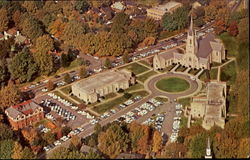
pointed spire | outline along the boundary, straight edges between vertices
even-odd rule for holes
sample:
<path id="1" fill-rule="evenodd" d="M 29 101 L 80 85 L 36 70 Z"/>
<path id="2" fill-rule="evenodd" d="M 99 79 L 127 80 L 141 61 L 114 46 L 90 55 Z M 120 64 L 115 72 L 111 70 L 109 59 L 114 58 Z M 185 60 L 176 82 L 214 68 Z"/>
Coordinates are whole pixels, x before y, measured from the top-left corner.
<path id="1" fill-rule="evenodd" d="M 193 22 L 192 13 L 191 15 L 190 26 L 189 31 L 189 35 L 192 35 L 194 31 L 193 26 Z"/>
<path id="2" fill-rule="evenodd" d="M 207 149 L 210 149 L 210 138 L 208 137 Z"/>

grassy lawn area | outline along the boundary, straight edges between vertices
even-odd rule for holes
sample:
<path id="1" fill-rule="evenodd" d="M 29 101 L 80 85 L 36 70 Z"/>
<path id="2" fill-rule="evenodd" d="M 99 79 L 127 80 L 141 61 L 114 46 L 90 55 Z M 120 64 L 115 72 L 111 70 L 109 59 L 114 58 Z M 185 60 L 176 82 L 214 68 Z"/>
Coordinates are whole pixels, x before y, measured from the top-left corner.
<path id="1" fill-rule="evenodd" d="M 185 98 L 178 99 L 178 103 L 182 104 L 184 108 L 185 105 L 186 106 L 190 106 L 191 100 L 191 98 L 189 97 Z"/>
<path id="2" fill-rule="evenodd" d="M 186 127 L 184 126 L 187 126 L 188 118 L 184 116 L 181 117 L 180 128 Z"/>
<path id="3" fill-rule="evenodd" d="M 231 62 L 221 68 L 221 72 L 220 79 L 223 81 L 228 81 L 226 82 L 230 85 L 234 84 L 234 83 L 236 79 L 236 65 L 234 61 Z"/>
<path id="4" fill-rule="evenodd" d="M 142 75 L 141 74 L 138 78 L 137 76 L 137 80 L 142 81 L 140 82 L 144 82 L 150 77 L 157 74 L 157 72 L 153 71 L 151 71 L 146 73 Z"/>
<path id="5" fill-rule="evenodd" d="M 66 87 L 59 89 L 66 94 L 70 94 L 72 92 L 71 85 Z"/>
<path id="6" fill-rule="evenodd" d="M 136 84 L 132 86 L 125 90 L 125 92 L 130 92 L 135 90 L 144 89 L 144 86 L 142 84 L 138 83 L 136 83 Z"/>
<path id="7" fill-rule="evenodd" d="M 58 96 L 59 96 L 64 99 L 68 101 L 74 105 L 76 105 L 76 103 L 71 100 L 67 97 L 58 91 L 54 91 L 53 93 Z"/>
<path id="8" fill-rule="evenodd" d="M 156 100 L 162 102 L 168 102 L 168 98 L 162 97 L 155 97 Z"/>
<path id="9" fill-rule="evenodd" d="M 207 81 L 209 77 L 208 76 L 209 72 L 210 71 L 207 70 L 203 71 L 203 72 L 199 77 L 199 79 L 203 81 Z"/>
<path id="10" fill-rule="evenodd" d="M 73 95 L 70 96 L 70 97 L 75 100 L 81 104 L 85 102 L 84 101 Z"/>
<path id="11" fill-rule="evenodd" d="M 187 73 L 194 75 L 196 75 L 200 70 L 201 69 L 197 70 L 192 69 Z"/>
<path id="12" fill-rule="evenodd" d="M 172 77 L 170 78 L 164 78 L 160 80 L 156 83 L 156 87 L 161 90 L 163 91 L 170 92 L 180 92 L 186 90 L 190 87 L 190 84 L 185 80 L 180 78 Z"/>
<path id="13" fill-rule="evenodd" d="M 122 97 L 119 97 L 115 99 L 102 104 L 96 106 L 92 108 L 94 111 L 100 114 L 101 114 L 113 108 L 126 101 L 127 100 L 124 96 L 120 96 Z"/>
<path id="14" fill-rule="evenodd" d="M 162 70 L 158 70 L 163 73 L 165 72 L 168 72 L 169 71 L 175 67 L 175 65 L 171 65 L 167 67 Z"/>
<path id="15" fill-rule="evenodd" d="M 236 56 L 238 52 L 238 47 L 237 43 L 238 44 L 236 39 L 232 36 L 231 36 L 226 32 L 224 33 L 222 33 L 219 37 L 223 42 L 228 53 L 227 52 L 227 56 Z"/>
<path id="16" fill-rule="evenodd" d="M 119 68 L 120 69 L 126 69 L 132 72 L 136 75 L 137 75 L 144 72 L 149 70 L 149 69 L 137 63 L 133 63 L 131 64 L 130 64 L 126 66 Z"/>
<path id="17" fill-rule="evenodd" d="M 180 66 L 175 70 L 179 72 L 184 72 L 187 68 L 188 67 Z"/>
<path id="18" fill-rule="evenodd" d="M 144 90 L 140 91 L 137 91 L 130 94 L 132 94 L 131 98 L 133 98 L 139 95 L 143 97 L 144 97 L 150 94 L 146 91 Z"/>
<path id="19" fill-rule="evenodd" d="M 215 68 L 211 70 L 210 71 L 210 79 L 217 79 L 218 69 L 219 68 Z"/>
<path id="20" fill-rule="evenodd" d="M 143 60 L 139 61 L 139 62 L 149 67 L 152 67 L 151 64 L 150 64 L 146 61 L 144 60 Z"/>
<path id="21" fill-rule="evenodd" d="M 109 99 L 117 96 L 117 94 L 115 93 L 110 93 L 104 96 L 105 99 Z"/>

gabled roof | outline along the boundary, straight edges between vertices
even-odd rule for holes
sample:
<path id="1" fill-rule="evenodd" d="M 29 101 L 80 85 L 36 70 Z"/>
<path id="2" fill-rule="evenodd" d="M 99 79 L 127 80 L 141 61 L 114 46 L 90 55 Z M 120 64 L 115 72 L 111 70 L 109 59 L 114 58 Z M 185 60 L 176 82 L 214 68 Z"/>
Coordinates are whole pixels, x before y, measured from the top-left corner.
<path id="1" fill-rule="evenodd" d="M 207 58 L 212 51 L 212 48 L 210 44 L 210 41 L 214 41 L 215 37 L 214 34 L 210 33 L 206 36 L 206 37 L 198 41 L 198 46 L 199 46 L 197 55 L 198 57 Z"/>

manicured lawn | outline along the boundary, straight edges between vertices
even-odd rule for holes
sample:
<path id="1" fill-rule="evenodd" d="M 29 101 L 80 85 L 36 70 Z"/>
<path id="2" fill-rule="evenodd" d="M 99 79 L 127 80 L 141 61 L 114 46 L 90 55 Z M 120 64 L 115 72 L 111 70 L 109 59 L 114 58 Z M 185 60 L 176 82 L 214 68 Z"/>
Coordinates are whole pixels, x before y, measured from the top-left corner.
<path id="1" fill-rule="evenodd" d="M 167 67 L 162 70 L 158 70 L 163 73 L 165 72 L 168 72 L 169 71 L 175 67 L 175 65 L 171 65 Z"/>
<path id="2" fill-rule="evenodd" d="M 187 126 L 188 118 L 184 116 L 181 117 L 180 128 L 186 127 L 184 126 Z"/>
<path id="3" fill-rule="evenodd" d="M 137 79 L 138 80 L 142 82 L 144 82 L 150 77 L 158 73 L 154 71 L 149 71 L 151 72 L 148 72 L 144 74 L 139 76 Z"/>
<path id="4" fill-rule="evenodd" d="M 148 95 L 150 94 L 146 91 L 144 90 L 141 91 L 133 92 L 131 93 L 132 95 L 131 99 L 132 98 L 133 98 L 139 95 L 143 97 L 147 96 Z"/>
<path id="5" fill-rule="evenodd" d="M 208 76 L 209 72 L 210 71 L 207 70 L 203 71 L 203 72 L 199 77 L 199 79 L 203 81 L 207 81 L 209 77 Z"/>
<path id="6" fill-rule="evenodd" d="M 219 36 L 220 38 L 223 42 L 225 46 L 225 49 L 228 51 L 227 56 L 236 56 L 238 52 L 238 47 L 237 43 L 238 44 L 236 39 L 232 36 L 231 36 L 226 32 L 224 33 L 223 33 Z"/>
<path id="7" fill-rule="evenodd" d="M 70 94 L 72 91 L 71 86 L 69 86 L 59 89 L 66 94 Z"/>
<path id="8" fill-rule="evenodd" d="M 217 79 L 218 70 L 219 69 L 215 68 L 211 70 L 210 73 L 210 79 Z"/>
<path id="9" fill-rule="evenodd" d="M 73 95 L 71 96 L 70 97 L 75 100 L 81 104 L 85 102 L 84 101 Z"/>
<path id="10" fill-rule="evenodd" d="M 110 93 L 104 96 L 105 99 L 109 99 L 117 96 L 117 94 L 115 93 Z"/>
<path id="11" fill-rule="evenodd" d="M 180 66 L 175 70 L 179 72 L 184 72 L 187 68 L 187 67 Z"/>
<path id="12" fill-rule="evenodd" d="M 142 84 L 138 83 L 136 83 L 136 84 L 132 86 L 125 90 L 125 92 L 130 92 L 136 90 L 143 89 L 144 87 Z"/>
<path id="13" fill-rule="evenodd" d="M 165 78 L 160 80 L 156 83 L 156 87 L 161 90 L 163 91 L 170 92 L 179 92 L 187 90 L 190 86 L 190 84 L 185 80 L 180 78 L 172 77 L 170 78 Z"/>
<path id="14" fill-rule="evenodd" d="M 120 96 L 122 97 L 119 97 L 115 99 L 102 104 L 98 105 L 94 107 L 93 108 L 94 111 L 100 114 L 101 114 L 115 107 L 115 106 L 119 106 L 117 105 L 121 104 L 127 100 L 124 96 Z"/>
<path id="15" fill-rule="evenodd" d="M 168 98 L 162 97 L 155 97 L 156 100 L 162 102 L 168 102 Z"/>
<path id="16" fill-rule="evenodd" d="M 192 69 L 187 73 L 194 75 L 196 75 L 200 70 L 201 69 L 197 70 Z"/>
<path id="17" fill-rule="evenodd" d="M 191 102 L 191 98 L 189 97 L 185 98 L 178 99 L 178 103 L 182 104 L 184 108 L 184 106 L 189 106 Z"/>
<path id="18" fill-rule="evenodd" d="M 234 84 L 234 83 L 236 79 L 236 65 L 234 61 L 231 62 L 221 68 L 221 72 L 220 79 L 223 81 L 228 81 L 226 82 L 230 85 Z"/>
<path id="19" fill-rule="evenodd" d="M 149 67 L 152 67 L 151 64 L 150 64 L 146 61 L 144 60 L 143 60 L 139 61 L 139 62 Z"/>
<path id="20" fill-rule="evenodd" d="M 149 69 L 137 63 L 134 63 L 130 64 L 124 67 L 118 68 L 120 69 L 124 69 L 124 68 L 132 72 L 136 75 L 137 75 L 146 71 L 149 70 Z"/>

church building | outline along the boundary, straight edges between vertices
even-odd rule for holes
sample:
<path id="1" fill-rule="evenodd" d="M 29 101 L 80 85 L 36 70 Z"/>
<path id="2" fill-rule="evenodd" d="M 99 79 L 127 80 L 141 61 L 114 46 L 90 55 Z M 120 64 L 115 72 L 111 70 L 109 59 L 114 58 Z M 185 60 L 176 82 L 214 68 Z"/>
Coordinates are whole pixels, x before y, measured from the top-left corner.
<path id="1" fill-rule="evenodd" d="M 225 48 L 221 40 L 215 37 L 216 36 L 212 33 L 208 33 L 204 38 L 198 38 L 195 29 L 194 31 L 192 16 L 191 18 L 191 22 L 190 27 L 187 33 L 186 45 L 186 49 L 184 50 L 180 48 L 174 50 L 163 52 L 160 53 L 154 56 L 153 61 L 153 66 L 155 70 L 160 69 L 162 69 L 171 65 L 174 63 L 176 64 L 180 64 L 186 67 L 189 67 L 195 69 L 206 69 L 210 70 L 210 65 L 212 62 L 221 63 L 225 58 Z"/>

